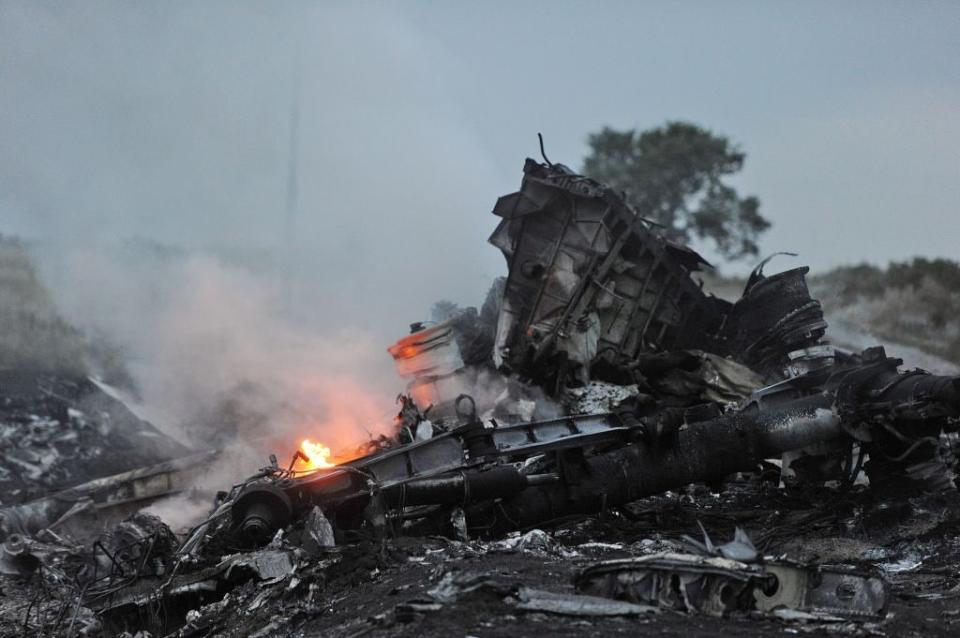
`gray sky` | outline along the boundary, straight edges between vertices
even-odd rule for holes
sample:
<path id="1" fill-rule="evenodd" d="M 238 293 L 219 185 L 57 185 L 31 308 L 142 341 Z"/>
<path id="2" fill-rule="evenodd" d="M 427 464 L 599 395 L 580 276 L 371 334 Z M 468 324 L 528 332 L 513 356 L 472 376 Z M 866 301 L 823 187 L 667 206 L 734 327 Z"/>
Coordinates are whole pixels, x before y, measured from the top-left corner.
<path id="1" fill-rule="evenodd" d="M 865 260 L 879 263 L 919 255 L 958 257 L 960 170 L 960 2 L 398 2 L 394 3 L 50 2 L 0 0 L 0 232 L 79 243 L 95 238 L 145 237 L 192 247 L 239 246 L 268 251 L 282 245 L 289 112 L 296 65 L 302 64 L 298 256 L 348 312 L 374 308 L 357 300 L 392 298 L 395 325 L 418 318 L 415 311 L 440 296 L 477 304 L 488 281 L 503 270 L 502 256 L 484 241 L 495 223 L 489 212 L 498 196 L 518 187 L 524 157 L 537 155 L 536 132 L 544 132 L 550 159 L 579 167 L 588 133 L 604 125 L 644 128 L 683 118 L 728 135 L 749 154 L 739 186 L 759 196 L 774 228 L 761 241 L 762 252 L 792 250 L 815 268 Z"/>

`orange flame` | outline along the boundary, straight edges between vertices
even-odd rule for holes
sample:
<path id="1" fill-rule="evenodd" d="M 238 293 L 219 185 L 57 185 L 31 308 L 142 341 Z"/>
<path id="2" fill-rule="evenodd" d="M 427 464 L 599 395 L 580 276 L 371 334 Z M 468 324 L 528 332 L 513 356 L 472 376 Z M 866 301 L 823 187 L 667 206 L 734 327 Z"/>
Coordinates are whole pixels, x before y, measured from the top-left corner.
<path id="1" fill-rule="evenodd" d="M 304 439 L 301 444 L 300 451 L 307 459 L 298 459 L 295 469 L 299 471 L 310 471 L 314 470 L 334 467 L 335 463 L 331 462 L 331 452 L 330 448 L 320 443 L 313 442 L 308 439 Z"/>
<path id="2" fill-rule="evenodd" d="M 296 412 L 284 427 L 285 432 L 298 434 L 292 441 L 284 435 L 279 435 L 275 445 L 281 449 L 290 449 L 290 444 L 299 440 L 298 451 L 310 460 L 297 459 L 293 468 L 296 472 L 308 472 L 332 468 L 369 453 L 369 443 L 378 439 L 379 435 L 392 433 L 391 414 L 394 410 L 388 402 L 383 406 L 370 388 L 351 377 L 335 376 L 304 375 L 298 379 Z"/>

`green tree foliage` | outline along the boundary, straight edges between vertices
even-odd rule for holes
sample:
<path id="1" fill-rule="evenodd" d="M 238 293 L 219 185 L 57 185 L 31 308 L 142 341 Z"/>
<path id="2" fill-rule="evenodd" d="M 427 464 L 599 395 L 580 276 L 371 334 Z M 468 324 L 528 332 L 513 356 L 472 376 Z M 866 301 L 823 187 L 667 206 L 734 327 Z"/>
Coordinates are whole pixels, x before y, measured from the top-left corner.
<path id="1" fill-rule="evenodd" d="M 960 292 L 960 264 L 952 260 L 941 258 L 929 259 L 918 257 L 909 262 L 899 263 L 895 262 L 890 264 L 887 274 L 890 286 L 896 288 L 919 288 L 927 277 L 952 292 Z"/>
<path id="2" fill-rule="evenodd" d="M 432 322 L 439 323 L 453 318 L 462 312 L 463 310 L 459 305 L 451 301 L 443 299 L 434 303 L 430 311 L 430 319 Z"/>
<path id="3" fill-rule="evenodd" d="M 758 254 L 757 237 L 771 225 L 759 212 L 759 200 L 753 196 L 741 197 L 725 179 L 743 169 L 745 154 L 727 139 L 693 124 L 682 122 L 669 122 L 663 126 L 645 131 L 604 129 L 589 136 L 590 153 L 585 159 L 583 169 L 585 174 L 623 192 L 641 215 L 661 225 L 670 239 L 686 243 L 694 237 L 713 241 L 721 254 L 729 259 L 737 259 Z"/>
<path id="4" fill-rule="evenodd" d="M 863 326 L 879 339 L 910 345 L 955 361 L 960 361 L 960 262 L 942 258 L 930 259 L 919 257 L 910 261 L 890 263 L 886 269 L 868 264 L 840 267 L 810 278 L 811 290 L 831 312 L 830 320 L 839 319 Z"/>
<path id="5" fill-rule="evenodd" d="M 812 277 L 810 282 L 821 287 L 840 303 L 845 304 L 853 303 L 858 299 L 873 299 L 881 297 L 891 290 L 917 290 L 926 285 L 934 284 L 953 295 L 960 295 L 960 263 L 949 259 L 940 258 L 930 259 L 918 257 L 906 262 L 891 262 L 886 269 L 866 263 L 850 266 L 842 266 Z"/>

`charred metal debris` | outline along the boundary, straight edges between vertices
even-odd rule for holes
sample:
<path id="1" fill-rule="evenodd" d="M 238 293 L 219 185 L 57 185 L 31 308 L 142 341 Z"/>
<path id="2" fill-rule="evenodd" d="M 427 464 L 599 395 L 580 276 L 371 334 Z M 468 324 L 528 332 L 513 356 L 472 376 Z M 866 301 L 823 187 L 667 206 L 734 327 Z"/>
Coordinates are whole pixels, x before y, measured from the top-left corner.
<path id="1" fill-rule="evenodd" d="M 759 265 L 735 304 L 707 294 L 694 275 L 707 263 L 692 249 L 667 241 L 620 194 L 563 166 L 527 160 L 520 190 L 500 198 L 492 211 L 501 220 L 489 241 L 505 255 L 509 272 L 481 312 L 460 314 L 433 325 L 420 324 L 388 350 L 409 387 L 401 397 L 396 438 L 371 445 L 368 455 L 303 475 L 273 459 L 260 473 L 220 494 L 208 519 L 179 539 L 157 519 L 138 513 L 81 550 L 57 534 L 56 527 L 79 511 L 183 490 L 209 455 L 187 457 L 88 483 L 0 509 L 4 574 L 35 575 L 62 594 L 40 597 L 15 617 L 27 628 L 65 633 L 137 630 L 184 636 L 229 633 L 236 605 L 278 605 L 284 616 L 259 623 L 264 636 L 325 611 L 321 588 L 347 576 L 365 556 L 364 571 L 377 570 L 395 551 L 423 565 L 425 547 L 438 543 L 446 554 L 526 550 L 589 559 L 588 542 L 566 549 L 542 529 L 566 530 L 571 522 L 643 515 L 636 505 L 697 483 L 717 490 L 750 481 L 772 501 L 776 487 L 826 489 L 837 501 L 850 498 L 867 476 L 873 495 L 940 493 L 953 488 L 960 398 L 960 378 L 902 369 L 881 347 L 846 352 L 825 341 L 827 323 L 799 268 L 768 276 Z M 740 528 L 727 544 L 680 538 L 680 528 L 658 525 L 676 540 L 606 544 L 622 553 L 615 559 L 588 562 L 572 576 L 572 591 L 548 591 L 488 573 L 436 572 L 433 588 L 368 623 L 410 622 L 483 590 L 515 610 L 580 617 L 645 617 L 670 610 L 713 616 L 764 615 L 879 631 L 892 598 L 888 578 L 870 566 L 833 565 L 763 552 L 775 544 L 773 530 L 758 529 L 760 544 Z M 862 524 L 884 516 L 883 500 L 848 516 Z M 409 537 L 421 538 L 415 550 L 398 550 Z M 40 461 L 14 459 L 29 472 Z"/>

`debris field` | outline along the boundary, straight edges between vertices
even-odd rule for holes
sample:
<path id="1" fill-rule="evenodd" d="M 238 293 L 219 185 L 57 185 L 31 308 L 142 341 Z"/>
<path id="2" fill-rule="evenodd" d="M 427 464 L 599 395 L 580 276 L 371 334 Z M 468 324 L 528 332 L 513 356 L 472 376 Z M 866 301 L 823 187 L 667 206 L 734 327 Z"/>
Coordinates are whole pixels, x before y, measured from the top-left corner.
<path id="1" fill-rule="evenodd" d="M 0 372 L 0 634 L 78 636 L 400 636 L 637 635 L 763 635 L 787 633 L 954 636 L 960 627 L 960 499 L 955 483 L 960 422 L 960 378 L 907 368 L 880 344 L 855 353 L 831 344 L 823 309 L 806 286 L 807 267 L 766 275 L 767 259 L 755 269 L 735 303 L 706 293 L 697 273 L 710 265 L 695 251 L 667 240 L 616 191 L 546 159 L 526 161 L 519 191 L 498 198 L 493 211 L 500 221 L 489 241 L 505 255 L 508 271 L 480 310 L 458 311 L 438 322 L 421 322 L 387 350 L 404 385 L 392 436 L 364 442 L 348 454 L 313 443 L 288 461 L 264 451 L 264 469 L 235 485 L 222 485 L 204 520 L 185 532 L 140 509 L 160 499 L 190 490 L 219 452 L 186 449 L 135 416 L 99 381 L 65 373 L 12 370 Z"/>

